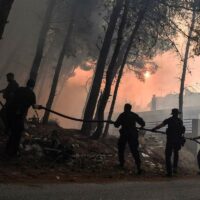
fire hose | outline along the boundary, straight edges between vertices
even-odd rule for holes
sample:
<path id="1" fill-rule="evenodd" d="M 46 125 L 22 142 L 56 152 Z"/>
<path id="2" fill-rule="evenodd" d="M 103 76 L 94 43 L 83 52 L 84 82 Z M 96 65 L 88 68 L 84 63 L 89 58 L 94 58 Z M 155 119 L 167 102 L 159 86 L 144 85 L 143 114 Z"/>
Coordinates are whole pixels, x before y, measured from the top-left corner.
<path id="1" fill-rule="evenodd" d="M 38 109 L 42 109 L 54 114 L 67 119 L 75 121 L 90 123 L 99 123 L 97 122 L 108 123 L 112 124 L 114 123 L 113 121 L 103 120 L 86 120 L 73 117 L 66 115 L 63 114 L 47 108 L 43 106 L 40 105 L 38 108 Z"/>
<path id="2" fill-rule="evenodd" d="M 200 140 L 200 136 L 196 137 L 185 137 L 185 136 L 183 137 L 187 140 L 193 141 L 199 144 L 200 144 L 200 141 L 197 140 Z M 139 130 L 143 130 L 153 132 L 155 133 L 166 134 L 164 131 L 154 131 L 150 129 L 142 128 L 138 128 Z"/>
<path id="3" fill-rule="evenodd" d="M 42 109 L 59 116 L 70 120 L 82 122 L 91 123 L 96 123 L 100 122 L 103 123 L 107 123 L 114 124 L 114 122 L 113 121 L 103 120 L 86 120 L 73 117 L 66 115 L 63 114 L 47 108 L 43 106 L 39 105 L 37 109 Z M 196 142 L 196 143 L 200 144 L 200 141 L 197 140 L 200 140 L 200 136 L 196 137 L 186 137 L 184 136 L 185 139 L 188 140 Z M 137 127 L 138 130 L 142 130 L 152 132 L 154 133 L 167 134 L 163 131 L 153 131 L 152 129 L 142 128 L 144 127 L 139 128 Z"/>

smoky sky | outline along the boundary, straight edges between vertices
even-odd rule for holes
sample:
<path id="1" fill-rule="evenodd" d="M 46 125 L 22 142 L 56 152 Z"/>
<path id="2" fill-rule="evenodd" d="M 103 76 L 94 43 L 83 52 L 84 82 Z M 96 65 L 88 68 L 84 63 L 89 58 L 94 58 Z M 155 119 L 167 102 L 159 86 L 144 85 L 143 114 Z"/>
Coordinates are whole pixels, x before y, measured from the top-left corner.
<path id="1" fill-rule="evenodd" d="M 78 117 L 82 117 L 82 111 L 84 107 L 87 96 L 86 82 L 92 79 L 94 69 L 88 68 L 87 61 L 91 60 L 95 62 L 98 57 L 99 51 L 97 47 L 101 45 L 101 41 L 104 34 L 103 24 L 105 25 L 103 18 L 105 14 L 100 0 L 77 0 L 77 13 L 74 17 L 75 27 L 73 31 L 73 36 L 70 41 L 70 48 L 66 50 L 66 55 L 64 61 L 54 104 L 54 109 L 67 114 Z M 3 38 L 0 42 L 0 79 L 1 87 L 6 87 L 5 74 L 11 71 L 15 73 L 18 82 L 23 85 L 27 79 L 34 57 L 38 38 L 48 1 L 46 0 L 16 0 L 11 11 Z M 115 112 L 122 112 L 123 105 L 128 102 L 133 104 L 136 111 L 140 111 L 149 110 L 148 105 L 154 93 L 159 96 L 164 96 L 169 93 L 178 92 L 179 90 L 181 66 L 180 59 L 172 50 L 162 54 L 157 55 L 153 60 L 158 66 L 158 71 L 144 81 L 139 81 L 134 72 L 127 69 L 124 74 L 120 87 Z M 57 5 L 54 11 L 54 15 L 51 21 L 51 28 L 48 33 L 47 43 L 45 47 L 45 53 L 42 62 L 38 81 L 36 91 L 38 103 L 45 104 L 48 97 L 48 93 L 50 89 L 52 79 L 59 54 L 69 24 L 70 8 L 70 1 L 57 0 Z M 194 85 L 199 82 L 200 71 L 198 67 L 200 61 L 197 56 L 195 59 L 191 59 L 189 64 L 192 74 L 187 74 L 186 85 Z M 69 127 L 73 127 L 78 128 L 80 124 L 65 120 L 52 115 L 51 118 L 59 119 L 62 126 Z M 180 44 L 184 46 L 184 41 Z"/>

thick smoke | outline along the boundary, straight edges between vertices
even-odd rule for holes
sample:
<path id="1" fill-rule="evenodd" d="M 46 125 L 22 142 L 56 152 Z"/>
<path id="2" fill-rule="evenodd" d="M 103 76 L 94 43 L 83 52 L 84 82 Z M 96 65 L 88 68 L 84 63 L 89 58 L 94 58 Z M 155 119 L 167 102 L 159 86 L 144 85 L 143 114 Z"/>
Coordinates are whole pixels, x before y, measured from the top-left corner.
<path id="1" fill-rule="evenodd" d="M 54 109 L 66 114 L 78 117 L 82 117 L 82 112 L 87 95 L 87 84 L 92 78 L 94 70 L 95 62 L 98 56 L 99 51 L 97 47 L 101 45 L 100 40 L 104 33 L 103 25 L 105 25 L 103 18 L 106 14 L 101 6 L 101 0 L 77 0 L 77 13 L 75 17 L 75 26 L 69 47 L 66 51 L 66 58 L 65 58 L 54 104 Z M 31 67 L 35 52 L 38 36 L 48 1 L 44 0 L 36 0 L 32 1 L 22 0 L 14 3 L 6 30 L 4 35 L 4 39 L 0 41 L 0 55 L 1 53 L 0 68 L 1 75 L 0 78 L 2 88 L 6 85 L 5 76 L 7 72 L 12 71 L 16 74 L 16 78 L 21 85 L 26 81 Z M 153 60 L 147 61 L 157 63 L 154 65 L 156 72 L 142 83 L 136 76 L 138 74 L 127 69 L 124 74 L 120 88 L 115 112 L 121 111 L 124 103 L 129 102 L 133 104 L 136 111 L 148 110 L 148 104 L 154 94 L 161 96 L 171 93 L 179 91 L 181 65 L 179 57 L 173 53 L 169 52 L 158 56 Z M 69 23 L 70 10 L 72 1 L 62 0 L 58 0 L 51 23 L 51 28 L 48 33 L 47 43 L 39 75 L 38 84 L 36 90 L 39 104 L 40 103 L 45 105 L 55 68 L 58 58 Z M 186 83 L 187 85 L 196 84 L 199 80 L 199 70 L 198 65 L 200 59 L 196 58 L 190 61 L 190 68 L 192 75 L 188 74 Z M 79 127 L 80 124 L 58 118 L 62 126 L 69 127 Z M 139 62 L 145 70 L 150 70 L 144 61 Z M 139 77 L 143 74 L 139 71 Z M 50 118 L 57 118 L 55 115 Z"/>
<path id="2" fill-rule="evenodd" d="M 102 17 L 97 13 L 101 12 L 101 5 L 99 0 L 89 0 L 83 1 L 79 0 L 73 1 L 64 1 L 58 0 L 57 5 L 54 11 L 54 15 L 52 19 L 51 30 L 50 28 L 48 40 L 46 47 L 46 59 L 42 66 L 38 86 L 39 100 L 41 103 L 45 103 L 48 95 L 48 90 L 40 87 L 41 83 L 44 83 L 44 79 L 46 84 L 50 88 L 52 78 L 59 55 L 59 53 L 62 47 L 65 36 L 68 31 L 68 27 L 71 20 L 74 22 L 72 33 L 72 37 L 71 37 L 66 49 L 66 54 L 60 78 L 58 89 L 59 93 L 56 98 L 57 99 L 63 88 L 66 80 L 72 76 L 75 75 L 74 70 L 80 66 L 84 70 L 92 70 L 91 66 L 87 65 L 88 61 L 96 60 L 99 52 L 96 46 L 98 39 L 103 32 L 102 25 L 103 24 Z M 77 4 L 74 6 L 75 2 Z"/>
<path id="3" fill-rule="evenodd" d="M 32 1 L 22 0 L 19 1 L 15 1 L 12 8 L 9 18 L 8 17 L 9 22 L 7 25 L 3 36 L 3 40 L 0 41 L 0 52 L 1 56 L 0 63 L 0 74 L 1 84 L 5 84 L 4 77 L 7 72 L 11 71 L 15 72 L 17 79 L 23 84 L 26 78 L 27 78 L 27 74 L 31 65 L 37 40 L 38 35 L 41 24 L 41 20 L 43 17 L 46 5 L 46 0 L 36 0 Z"/>

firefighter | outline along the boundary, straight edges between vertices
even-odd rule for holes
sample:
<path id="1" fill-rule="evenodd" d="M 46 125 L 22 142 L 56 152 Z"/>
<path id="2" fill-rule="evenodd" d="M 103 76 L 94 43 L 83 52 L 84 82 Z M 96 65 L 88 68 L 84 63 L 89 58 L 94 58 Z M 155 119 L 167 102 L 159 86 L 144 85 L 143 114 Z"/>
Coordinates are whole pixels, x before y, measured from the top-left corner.
<path id="1" fill-rule="evenodd" d="M 10 120 L 8 116 L 8 109 L 9 105 L 12 100 L 12 97 L 13 99 L 15 93 L 19 86 L 14 77 L 14 75 L 13 73 L 9 73 L 6 75 L 8 84 L 6 88 L 1 90 L 0 89 L 0 93 L 4 94 L 3 95 L 4 100 L 5 98 L 5 105 L 4 103 L 3 107 L 0 112 L 1 117 L 5 126 L 5 132 L 8 133 L 9 131 L 10 124 Z"/>
<path id="2" fill-rule="evenodd" d="M 165 152 L 166 168 L 167 173 L 166 176 L 170 177 L 174 174 L 177 174 L 178 163 L 179 157 L 179 149 L 180 151 L 182 144 L 183 146 L 185 141 L 184 139 L 185 127 L 183 126 L 183 122 L 179 117 L 180 112 L 179 111 L 177 108 L 173 108 L 171 114 L 172 115 L 170 118 L 166 119 L 160 124 L 152 129 L 152 131 L 156 131 L 156 130 L 161 128 L 167 125 L 168 127 L 166 130 L 167 139 L 166 144 Z M 173 164 L 172 166 L 171 159 L 173 153 Z"/>
<path id="3" fill-rule="evenodd" d="M 24 122 L 26 118 L 28 111 L 31 106 L 35 108 L 37 108 L 36 103 L 36 97 L 33 91 L 33 89 L 35 85 L 35 81 L 31 80 L 28 80 L 26 87 L 19 87 L 15 93 L 14 97 L 13 98 L 12 103 L 10 103 L 8 107 L 9 113 L 8 112 L 9 117 L 11 120 L 11 125 L 10 130 L 11 128 L 11 133 L 8 140 L 6 150 L 7 155 L 11 157 L 15 157 L 17 154 L 22 134 L 24 130 Z"/>
<path id="4" fill-rule="evenodd" d="M 199 149 L 197 156 L 198 167 L 199 169 L 198 175 L 200 175 L 200 151 Z"/>
<path id="5" fill-rule="evenodd" d="M 6 104 L 9 103 L 9 102 L 12 98 L 13 97 L 15 92 L 18 88 L 19 86 L 14 77 L 14 74 L 13 73 L 9 73 L 6 75 L 8 84 L 6 88 L 1 90 L 0 89 L 0 93 L 4 94 L 3 95 L 3 97 L 6 101 Z"/>
<path id="6" fill-rule="evenodd" d="M 124 112 L 120 114 L 116 121 L 114 122 L 114 126 L 118 128 L 119 127 L 121 126 L 120 132 L 120 136 L 118 142 L 118 152 L 119 164 L 120 168 L 123 168 L 124 166 L 125 158 L 124 160 L 124 155 L 126 144 L 128 143 L 130 150 L 135 161 L 135 162 L 137 169 L 137 173 L 140 174 L 141 174 L 141 162 L 139 153 L 138 148 L 139 144 L 138 139 L 138 131 L 136 127 L 136 123 L 137 123 L 142 127 L 146 126 L 144 120 L 135 113 L 131 111 L 132 107 L 130 104 L 125 104 L 124 108 Z"/>

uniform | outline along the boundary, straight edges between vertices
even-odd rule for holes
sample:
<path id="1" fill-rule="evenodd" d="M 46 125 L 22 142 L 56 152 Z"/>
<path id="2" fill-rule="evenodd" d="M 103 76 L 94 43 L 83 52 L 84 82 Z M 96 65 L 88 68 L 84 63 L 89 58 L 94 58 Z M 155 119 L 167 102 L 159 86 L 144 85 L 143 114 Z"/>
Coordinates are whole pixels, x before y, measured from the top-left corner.
<path id="1" fill-rule="evenodd" d="M 10 119 L 8 115 L 8 109 L 9 105 L 12 101 L 13 98 L 16 91 L 19 87 L 18 83 L 14 80 L 13 80 L 9 82 L 8 86 L 4 89 L 0 91 L 2 94 L 3 92 L 3 97 L 6 101 L 5 104 L 1 110 L 0 113 L 2 119 L 6 128 L 6 132 L 7 134 L 10 128 Z"/>
<path id="2" fill-rule="evenodd" d="M 128 142 L 129 147 L 136 164 L 139 173 L 141 164 L 140 157 L 138 149 L 139 144 L 138 139 L 138 131 L 136 128 L 136 123 L 137 123 L 142 126 L 145 126 L 145 123 L 143 119 L 139 117 L 136 113 L 130 111 L 128 112 L 124 112 L 121 114 L 119 116 L 115 123 L 114 122 L 115 127 L 119 127 L 121 126 L 120 132 L 120 136 L 118 142 L 118 154 L 120 166 L 123 167 L 124 165 L 125 160 L 124 159 L 124 154 L 126 145 Z"/>
<path id="3" fill-rule="evenodd" d="M 166 131 L 167 139 L 165 152 L 166 162 L 166 166 L 167 174 L 170 175 L 172 174 L 172 169 L 173 167 L 173 172 L 176 173 L 178 165 L 179 153 L 180 148 L 181 150 L 181 137 L 185 130 L 184 131 L 183 121 L 177 117 L 173 116 L 163 121 L 163 125 L 168 125 L 168 127 Z M 172 154 L 174 154 L 173 161 L 173 165 L 172 167 L 171 160 Z"/>
<path id="4" fill-rule="evenodd" d="M 10 103 L 8 102 L 13 98 L 14 94 L 18 88 L 19 87 L 18 83 L 14 80 L 13 80 L 11 81 L 10 81 L 8 85 L 5 89 L 1 91 L 3 93 L 3 97 L 6 101 L 6 103 Z"/>
<path id="5" fill-rule="evenodd" d="M 32 106 L 36 104 L 36 98 L 34 92 L 28 87 L 20 87 L 16 92 L 11 103 L 8 108 L 8 113 L 9 117 L 11 120 L 11 133 L 7 144 L 7 148 L 6 150 L 8 155 L 11 156 L 15 156 L 17 153 L 19 147 L 20 141 L 24 127 L 24 121 L 28 112 L 28 109 Z"/>

